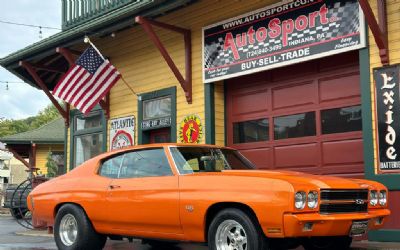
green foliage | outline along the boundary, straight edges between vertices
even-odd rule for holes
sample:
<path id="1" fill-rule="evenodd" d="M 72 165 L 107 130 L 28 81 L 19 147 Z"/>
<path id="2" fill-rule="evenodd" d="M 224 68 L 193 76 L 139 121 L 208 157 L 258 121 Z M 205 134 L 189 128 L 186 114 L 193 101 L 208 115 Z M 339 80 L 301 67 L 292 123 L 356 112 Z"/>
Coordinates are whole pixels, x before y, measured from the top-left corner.
<path id="1" fill-rule="evenodd" d="M 51 104 L 39 112 L 37 116 L 29 117 L 24 119 L 16 120 L 10 119 L 0 120 L 0 138 L 5 136 L 24 132 L 35 129 L 56 119 L 60 116 L 57 109 Z"/>
<path id="2" fill-rule="evenodd" d="M 53 158 L 52 157 L 52 153 L 50 150 L 49 152 L 46 159 L 47 161 L 45 167 L 46 165 L 47 171 L 47 177 L 51 178 L 52 177 L 56 177 L 57 175 L 58 168 L 57 164 Z"/>

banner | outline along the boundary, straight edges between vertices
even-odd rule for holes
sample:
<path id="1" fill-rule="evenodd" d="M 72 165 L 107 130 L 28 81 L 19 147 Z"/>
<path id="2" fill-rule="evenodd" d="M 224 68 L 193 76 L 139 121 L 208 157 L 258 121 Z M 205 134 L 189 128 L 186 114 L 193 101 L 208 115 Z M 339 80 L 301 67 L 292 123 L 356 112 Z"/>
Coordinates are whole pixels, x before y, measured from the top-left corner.
<path id="1" fill-rule="evenodd" d="M 395 65 L 374 69 L 374 78 L 376 89 L 376 98 L 378 130 L 379 170 L 400 170 L 400 105 L 399 83 L 400 65 Z"/>
<path id="2" fill-rule="evenodd" d="M 134 141 L 135 139 L 135 117 L 133 116 L 128 116 L 130 117 L 126 117 L 118 118 L 110 120 L 110 150 L 123 148 L 128 146 L 135 145 Z"/>
<path id="3" fill-rule="evenodd" d="M 363 14 L 357 0 L 293 0 L 291 1 L 284 1 L 268 7 L 203 28 L 203 79 L 205 83 L 221 80 L 274 68 L 362 48 L 366 46 L 365 27 Z"/>

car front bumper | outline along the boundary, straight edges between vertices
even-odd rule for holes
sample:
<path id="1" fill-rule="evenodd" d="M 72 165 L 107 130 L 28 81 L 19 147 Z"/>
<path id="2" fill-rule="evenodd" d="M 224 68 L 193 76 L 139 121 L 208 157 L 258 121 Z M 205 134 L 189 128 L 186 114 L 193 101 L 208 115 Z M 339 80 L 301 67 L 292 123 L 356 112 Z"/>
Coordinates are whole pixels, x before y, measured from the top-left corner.
<path id="1" fill-rule="evenodd" d="M 353 222 L 362 221 L 368 221 L 368 230 L 372 230 L 382 228 L 387 216 L 391 214 L 389 209 L 370 209 L 368 213 L 340 214 L 321 214 L 317 213 L 291 214 L 284 214 L 284 237 L 299 237 L 322 236 L 330 236 L 349 235 L 353 224 Z"/>

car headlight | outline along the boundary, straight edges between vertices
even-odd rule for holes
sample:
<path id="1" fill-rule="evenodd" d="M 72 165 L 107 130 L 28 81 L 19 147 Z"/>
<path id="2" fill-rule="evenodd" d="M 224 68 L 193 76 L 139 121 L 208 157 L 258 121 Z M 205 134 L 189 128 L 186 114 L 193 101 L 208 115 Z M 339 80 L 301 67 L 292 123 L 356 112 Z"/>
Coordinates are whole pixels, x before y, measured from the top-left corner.
<path id="1" fill-rule="evenodd" d="M 375 190 L 371 190 L 370 193 L 370 205 L 372 206 L 376 206 L 378 203 L 378 192 Z"/>
<path id="2" fill-rule="evenodd" d="M 298 210 L 304 209 L 306 202 L 306 193 L 302 191 L 295 193 L 295 205 L 296 209 L 300 209 Z"/>
<path id="3" fill-rule="evenodd" d="M 385 190 L 381 190 L 379 193 L 379 203 L 381 206 L 385 206 L 387 202 L 387 192 Z"/>
<path id="4" fill-rule="evenodd" d="M 318 192 L 316 191 L 311 191 L 308 193 L 307 200 L 307 206 L 312 209 L 315 209 L 318 205 Z"/>

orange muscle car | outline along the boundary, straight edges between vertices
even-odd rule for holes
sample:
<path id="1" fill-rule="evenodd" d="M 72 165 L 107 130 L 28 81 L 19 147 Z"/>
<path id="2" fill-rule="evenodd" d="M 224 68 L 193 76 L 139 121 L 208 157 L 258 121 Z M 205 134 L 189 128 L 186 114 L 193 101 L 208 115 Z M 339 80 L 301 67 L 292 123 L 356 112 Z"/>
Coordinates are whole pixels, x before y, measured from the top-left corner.
<path id="1" fill-rule="evenodd" d="M 27 198 L 29 208 L 33 213 L 33 219 L 53 228 L 56 243 L 59 249 L 102 249 L 107 239 L 139 238 L 148 244 L 172 244 L 179 241 L 206 242 L 211 250 L 252 250 L 271 249 L 275 246 L 295 247 L 302 244 L 305 249 L 345 249 L 349 247 L 353 236 L 363 234 L 369 230 L 381 228 L 390 212 L 387 207 L 387 188 L 380 183 L 364 180 L 311 175 L 297 172 L 256 170 L 253 165 L 237 151 L 229 148 L 206 145 L 156 144 L 132 147 L 103 154 L 88 161 L 64 175 L 37 186 Z"/>

